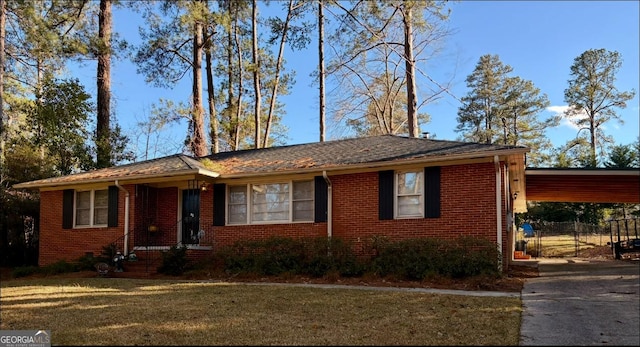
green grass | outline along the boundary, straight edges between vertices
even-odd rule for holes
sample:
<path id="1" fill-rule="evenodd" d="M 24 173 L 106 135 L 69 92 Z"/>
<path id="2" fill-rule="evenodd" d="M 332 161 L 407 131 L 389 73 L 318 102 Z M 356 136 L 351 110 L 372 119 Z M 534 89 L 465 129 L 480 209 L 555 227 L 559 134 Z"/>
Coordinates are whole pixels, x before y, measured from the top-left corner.
<path id="1" fill-rule="evenodd" d="M 558 235 L 552 235 L 548 236 L 543 234 L 541 238 L 526 238 L 527 242 L 527 250 L 528 254 L 536 255 L 534 251 L 538 248 L 540 249 L 543 257 L 569 257 L 576 256 L 576 251 L 580 252 L 589 249 L 601 246 L 606 246 L 606 243 L 610 241 L 609 235 L 581 234 L 576 242 L 574 234 Z"/>
<path id="2" fill-rule="evenodd" d="M 6 280 L 2 282 L 0 330 L 51 330 L 52 345 L 518 345 L 522 303 L 519 298 L 445 295 L 410 292 L 256 285 L 210 282 L 100 278 L 59 278 L 54 277 Z"/>

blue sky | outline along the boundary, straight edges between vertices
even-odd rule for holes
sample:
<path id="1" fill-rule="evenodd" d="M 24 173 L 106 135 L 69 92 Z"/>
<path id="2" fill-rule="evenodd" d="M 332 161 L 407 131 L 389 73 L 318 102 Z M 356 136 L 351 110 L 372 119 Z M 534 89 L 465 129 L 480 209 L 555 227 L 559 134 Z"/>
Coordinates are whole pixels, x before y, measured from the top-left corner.
<path id="1" fill-rule="evenodd" d="M 513 75 L 532 81 L 550 100 L 551 107 L 540 116 L 544 117 L 562 111 L 565 106 L 564 91 L 574 59 L 587 50 L 602 48 L 620 53 L 623 60 L 616 84 L 619 90 L 636 90 L 636 95 L 623 110 L 617 110 L 624 122 L 623 126 L 613 121 L 605 125 L 605 133 L 614 136 L 617 144 L 629 144 L 639 139 L 639 54 L 640 10 L 638 1 L 467 1 L 451 3 L 451 15 L 447 25 L 456 32 L 447 38 L 445 50 L 425 68 L 428 74 L 437 81 L 452 81 L 451 93 L 459 99 L 468 93 L 464 80 L 473 70 L 480 57 L 486 54 L 497 54 L 503 63 L 513 67 Z M 296 71 L 296 83 L 291 94 L 280 99 L 286 106 L 287 113 L 282 120 L 289 130 L 287 145 L 319 141 L 318 112 L 318 92 L 310 75 L 317 65 L 316 43 L 312 42 L 307 50 L 299 52 L 288 50 L 284 53 L 290 67 Z M 125 131 L 131 130 L 135 123 L 148 117 L 151 105 L 161 98 L 187 102 L 190 94 L 190 79 L 170 90 L 163 90 L 145 84 L 143 76 L 137 74 L 133 64 L 126 60 L 112 62 L 112 92 L 118 121 Z M 460 134 L 455 132 L 457 111 L 460 104 L 454 97 L 445 96 L 436 102 L 425 106 L 419 111 L 431 114 L 431 123 L 421 125 L 421 131 L 428 131 L 438 139 L 455 140 Z M 114 13 L 114 28 L 124 38 L 136 42 L 140 20 L 117 9 Z M 546 133 L 556 148 L 577 135 L 577 128 L 566 122 Z M 95 95 L 95 70 L 92 66 L 84 70 L 78 70 L 76 75 L 85 85 L 89 93 Z M 186 124 L 173 129 L 172 141 L 180 144 L 186 131 Z M 332 139 L 331 128 L 326 137 Z M 164 146 L 174 148 L 168 141 Z"/>

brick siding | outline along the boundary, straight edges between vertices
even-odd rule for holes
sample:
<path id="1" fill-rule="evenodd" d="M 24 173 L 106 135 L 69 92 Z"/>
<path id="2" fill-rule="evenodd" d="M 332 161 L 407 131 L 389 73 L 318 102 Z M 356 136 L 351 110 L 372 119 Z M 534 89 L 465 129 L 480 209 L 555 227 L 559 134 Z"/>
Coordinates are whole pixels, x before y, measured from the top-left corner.
<path id="1" fill-rule="evenodd" d="M 423 218 L 388 220 L 378 220 L 378 172 L 358 173 L 329 176 L 332 186 L 332 232 L 333 236 L 353 245 L 356 254 L 365 255 L 369 249 L 372 239 L 377 236 L 385 236 L 394 241 L 410 238 L 425 237 L 452 239 L 465 235 L 486 239 L 493 242 L 497 241 L 495 169 L 494 163 L 487 163 L 446 166 L 441 167 L 441 216 L 437 218 Z M 72 261 L 88 252 L 100 254 L 102 247 L 123 236 L 125 194 L 119 193 L 119 227 L 110 228 L 62 229 L 62 191 L 42 191 L 41 196 L 40 265 L 47 265 L 62 259 Z M 239 240 L 262 239 L 272 236 L 301 237 L 327 237 L 327 223 L 307 223 L 213 226 L 213 189 L 201 191 L 200 222 L 207 234 L 207 242 L 214 250 Z M 157 241 L 169 246 L 177 242 L 177 225 L 179 201 L 179 191 L 177 187 L 157 189 L 157 213 L 154 217 L 160 230 Z M 131 229 L 129 247 L 135 246 L 135 228 L 144 225 L 145 211 L 139 205 L 136 209 L 136 186 L 125 186 L 131 197 L 130 205 Z M 506 204 L 503 198 L 502 215 L 503 233 L 502 237 L 504 261 L 508 261 L 511 246 L 507 242 Z"/>

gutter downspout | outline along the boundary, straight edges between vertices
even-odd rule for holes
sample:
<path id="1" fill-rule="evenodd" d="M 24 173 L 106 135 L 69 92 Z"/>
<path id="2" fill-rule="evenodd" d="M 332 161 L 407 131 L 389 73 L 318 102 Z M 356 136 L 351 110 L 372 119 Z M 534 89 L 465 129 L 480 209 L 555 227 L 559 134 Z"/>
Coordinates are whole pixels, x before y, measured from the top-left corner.
<path id="1" fill-rule="evenodd" d="M 497 242 L 498 253 L 501 255 L 499 262 L 499 270 L 503 271 L 502 270 L 502 258 L 503 260 L 502 251 L 502 214 L 502 208 L 501 187 L 500 164 L 498 155 L 494 155 L 494 159 L 496 174 L 496 202 Z"/>
<path id="2" fill-rule="evenodd" d="M 124 232 L 124 256 L 127 257 L 128 253 L 128 246 L 129 224 L 129 204 L 130 196 L 129 191 L 120 185 L 119 186 L 118 180 L 115 180 L 115 186 L 119 188 L 120 190 L 125 192 L 125 205 Z"/>
<path id="3" fill-rule="evenodd" d="M 323 171 L 323 178 L 324 178 L 327 185 L 327 236 L 329 241 L 331 241 L 332 235 L 332 186 L 331 182 L 326 173 L 326 171 Z"/>
<path id="4" fill-rule="evenodd" d="M 505 200 L 506 208 L 506 223 L 505 227 L 506 231 L 506 238 L 505 242 L 507 247 L 507 252 L 508 256 L 504 258 L 507 262 L 506 266 L 509 267 L 512 262 L 514 254 L 514 243 L 515 218 L 514 206 L 515 198 L 512 192 L 509 164 L 506 164 L 504 170 L 505 170 L 504 175 L 505 177 L 503 186 L 504 184 L 505 191 L 503 196 Z"/>

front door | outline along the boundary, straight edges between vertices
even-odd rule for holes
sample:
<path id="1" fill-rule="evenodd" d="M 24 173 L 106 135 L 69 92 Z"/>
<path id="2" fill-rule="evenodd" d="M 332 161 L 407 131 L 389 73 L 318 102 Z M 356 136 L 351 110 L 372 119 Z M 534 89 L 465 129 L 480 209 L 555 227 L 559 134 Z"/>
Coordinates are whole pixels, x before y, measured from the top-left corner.
<path id="1" fill-rule="evenodd" d="M 183 190 L 182 195 L 182 221 L 181 225 L 182 231 L 182 243 L 186 245 L 191 244 L 199 244 L 199 220 L 200 198 L 200 189 L 189 189 L 187 190 Z"/>

